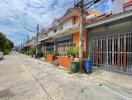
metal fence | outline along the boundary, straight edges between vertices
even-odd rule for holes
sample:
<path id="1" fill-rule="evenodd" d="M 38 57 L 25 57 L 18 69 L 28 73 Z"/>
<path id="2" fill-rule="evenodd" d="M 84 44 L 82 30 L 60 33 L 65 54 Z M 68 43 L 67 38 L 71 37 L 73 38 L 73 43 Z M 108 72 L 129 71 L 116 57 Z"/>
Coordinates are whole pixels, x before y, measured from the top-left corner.
<path id="1" fill-rule="evenodd" d="M 92 61 L 95 67 L 96 66 L 101 67 L 111 70 L 125 73 L 132 74 L 132 34 L 130 31 L 129 33 L 117 34 L 112 34 L 112 35 L 92 38 L 90 42 L 90 58 Z"/>
<path id="2" fill-rule="evenodd" d="M 68 53 L 66 51 L 70 48 L 74 47 L 73 46 L 73 42 L 71 40 L 69 41 L 65 41 L 57 43 L 57 51 L 59 55 L 66 55 Z"/>

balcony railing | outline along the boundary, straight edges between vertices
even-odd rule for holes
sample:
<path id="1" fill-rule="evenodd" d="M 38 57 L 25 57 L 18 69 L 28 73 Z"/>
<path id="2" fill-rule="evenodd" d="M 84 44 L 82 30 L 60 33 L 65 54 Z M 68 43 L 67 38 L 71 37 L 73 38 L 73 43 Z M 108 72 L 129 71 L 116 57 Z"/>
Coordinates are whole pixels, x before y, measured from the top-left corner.
<path id="1" fill-rule="evenodd" d="M 61 36 L 74 33 L 74 32 L 78 32 L 79 30 L 79 24 L 74 24 L 76 25 L 72 25 L 71 27 L 57 31 L 55 35 L 55 36 L 59 37 L 57 36 Z"/>

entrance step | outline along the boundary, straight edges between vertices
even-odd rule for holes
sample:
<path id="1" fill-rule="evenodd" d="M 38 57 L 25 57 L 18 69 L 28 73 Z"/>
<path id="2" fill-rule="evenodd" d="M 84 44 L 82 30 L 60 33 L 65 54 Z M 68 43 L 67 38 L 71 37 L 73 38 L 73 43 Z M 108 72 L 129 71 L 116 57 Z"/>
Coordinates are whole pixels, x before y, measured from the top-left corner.
<path id="1" fill-rule="evenodd" d="M 55 60 L 51 62 L 53 65 L 58 66 L 59 65 L 57 60 Z"/>

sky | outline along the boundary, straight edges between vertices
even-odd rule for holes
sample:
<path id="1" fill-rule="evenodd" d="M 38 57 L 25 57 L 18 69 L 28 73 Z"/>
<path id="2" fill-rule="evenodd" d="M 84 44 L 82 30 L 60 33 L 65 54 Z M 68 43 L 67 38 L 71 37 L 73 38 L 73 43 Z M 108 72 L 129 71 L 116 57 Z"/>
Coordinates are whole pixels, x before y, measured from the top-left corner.
<path id="1" fill-rule="evenodd" d="M 52 22 L 54 18 L 58 18 L 62 16 L 68 8 L 73 6 L 74 4 L 74 0 L 0 0 L 0 32 L 3 32 L 7 37 L 13 41 L 15 45 L 19 45 L 26 40 L 28 34 L 30 38 L 35 35 L 36 28 L 37 24 L 40 24 L 40 26 L 45 28 L 49 26 Z M 111 8 L 111 0 L 102 0 L 101 5 L 95 7 L 91 7 L 91 9 L 95 9 L 102 13 L 108 12 Z M 35 32 L 29 32 L 26 28 L 30 29 L 31 30 Z M 85 0 L 87 1 L 89 0 Z"/>

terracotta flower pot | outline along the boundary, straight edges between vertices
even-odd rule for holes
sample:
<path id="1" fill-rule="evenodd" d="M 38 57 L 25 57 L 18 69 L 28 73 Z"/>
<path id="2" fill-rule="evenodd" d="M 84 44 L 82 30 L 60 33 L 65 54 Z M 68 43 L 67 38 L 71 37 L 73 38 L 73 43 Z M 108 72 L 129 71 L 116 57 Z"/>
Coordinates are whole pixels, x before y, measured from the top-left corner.
<path id="1" fill-rule="evenodd" d="M 46 55 L 46 59 L 48 62 L 52 62 L 54 57 L 54 55 L 52 54 L 48 54 Z"/>

